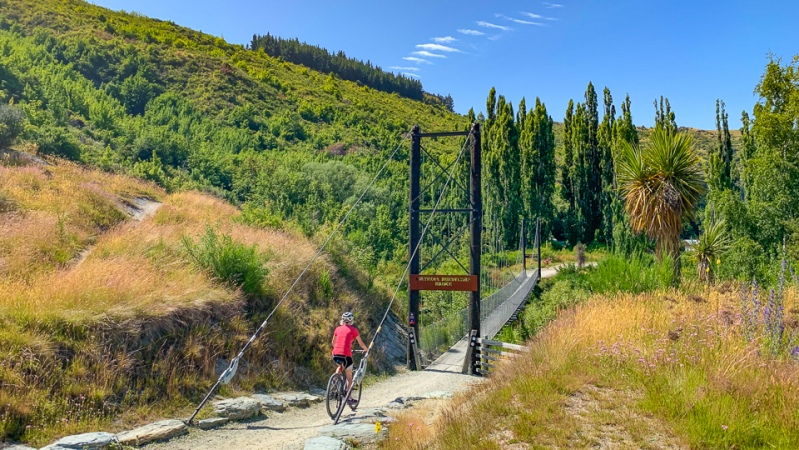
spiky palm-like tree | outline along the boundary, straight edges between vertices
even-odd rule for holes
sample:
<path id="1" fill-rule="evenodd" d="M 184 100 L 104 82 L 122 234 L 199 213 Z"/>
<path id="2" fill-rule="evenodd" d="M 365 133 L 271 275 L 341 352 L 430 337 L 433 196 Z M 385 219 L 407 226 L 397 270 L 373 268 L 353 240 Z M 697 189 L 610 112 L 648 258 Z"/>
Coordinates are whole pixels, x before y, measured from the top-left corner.
<path id="1" fill-rule="evenodd" d="M 616 160 L 617 180 L 633 230 L 639 233 L 644 233 L 656 242 L 656 256 L 661 260 L 665 254 L 678 259 L 680 251 L 680 236 L 684 219 L 692 219 L 698 203 L 705 190 L 700 160 L 693 148 L 692 137 L 685 133 L 676 133 L 657 126 L 653 132 L 648 143 L 643 148 L 627 144 L 622 146 Z"/>
<path id="2" fill-rule="evenodd" d="M 699 280 L 706 283 L 712 284 L 714 281 L 714 274 L 712 264 L 714 260 L 718 261 L 721 255 L 729 247 L 729 236 L 727 232 L 724 219 L 716 221 L 710 221 L 705 224 L 705 228 L 699 238 L 697 243 L 692 249 L 692 256 L 697 262 Z"/>

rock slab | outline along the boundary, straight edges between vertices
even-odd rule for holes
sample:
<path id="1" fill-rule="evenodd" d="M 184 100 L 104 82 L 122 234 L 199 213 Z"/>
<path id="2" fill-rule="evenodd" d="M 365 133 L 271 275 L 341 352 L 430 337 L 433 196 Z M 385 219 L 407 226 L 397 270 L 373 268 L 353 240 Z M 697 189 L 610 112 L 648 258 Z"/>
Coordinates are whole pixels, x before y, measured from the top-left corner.
<path id="1" fill-rule="evenodd" d="M 319 434 L 323 436 L 327 436 L 335 438 L 354 438 L 363 443 L 367 443 L 376 441 L 378 437 L 384 437 L 387 433 L 387 428 L 383 427 L 380 433 L 376 433 L 374 423 L 343 423 L 345 424 L 331 425 L 323 427 L 319 430 Z"/>
<path id="2" fill-rule="evenodd" d="M 286 393 L 281 393 L 273 394 L 273 397 L 283 402 L 289 406 L 298 407 L 307 407 L 311 404 L 320 402 L 324 399 L 321 397 L 301 392 L 288 392 Z"/>
<path id="3" fill-rule="evenodd" d="M 255 394 L 250 397 L 258 402 L 262 410 L 278 412 L 284 412 L 286 408 L 284 404 L 280 401 L 268 395 L 260 394 Z"/>
<path id="4" fill-rule="evenodd" d="M 324 436 L 313 438 L 306 440 L 303 450 L 343 450 L 351 448 L 347 444 L 340 440 L 330 437 Z"/>
<path id="5" fill-rule="evenodd" d="M 181 420 L 163 420 L 128 431 L 117 434 L 116 436 L 119 442 L 124 445 L 139 446 L 156 441 L 169 439 L 173 437 L 188 433 L 187 427 Z"/>
<path id="6" fill-rule="evenodd" d="M 6 447 L 2 447 L 3 450 L 36 450 L 34 448 L 19 444 L 13 444 L 13 445 Z"/>
<path id="7" fill-rule="evenodd" d="M 232 399 L 227 399 L 213 403 L 214 413 L 220 416 L 233 420 L 241 420 L 250 418 L 259 414 L 262 405 L 254 399 L 247 397 L 240 397 Z"/>
<path id="8" fill-rule="evenodd" d="M 199 428 L 203 430 L 207 430 L 219 427 L 226 424 L 230 421 L 228 418 L 220 417 L 213 418 L 199 420 L 197 424 Z"/>
<path id="9" fill-rule="evenodd" d="M 103 449 L 117 442 L 117 438 L 114 434 L 103 432 L 95 432 L 69 436 L 63 438 L 48 446 L 43 449 L 49 450 L 72 449 Z"/>

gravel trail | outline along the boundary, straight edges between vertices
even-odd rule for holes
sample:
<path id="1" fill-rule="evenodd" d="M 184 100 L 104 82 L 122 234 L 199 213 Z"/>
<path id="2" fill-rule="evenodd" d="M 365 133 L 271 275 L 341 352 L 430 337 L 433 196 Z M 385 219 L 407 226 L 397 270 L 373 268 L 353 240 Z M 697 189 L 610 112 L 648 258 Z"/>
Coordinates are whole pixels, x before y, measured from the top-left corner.
<path id="1" fill-rule="evenodd" d="M 146 446 L 147 450 L 233 449 L 302 449 L 306 439 L 317 436 L 319 428 L 333 424 L 325 410 L 324 403 L 319 403 L 303 409 L 290 408 L 284 413 L 270 413 L 268 417 L 246 422 L 231 423 L 219 429 L 207 431 L 192 428 L 190 434 L 165 443 Z M 399 397 L 406 396 L 420 396 L 428 392 L 441 391 L 458 392 L 475 383 L 480 383 L 481 379 L 457 373 L 430 371 L 411 372 L 407 371 L 363 388 L 362 398 L 359 409 L 382 407 Z M 347 408 L 342 419 L 357 415 Z"/>

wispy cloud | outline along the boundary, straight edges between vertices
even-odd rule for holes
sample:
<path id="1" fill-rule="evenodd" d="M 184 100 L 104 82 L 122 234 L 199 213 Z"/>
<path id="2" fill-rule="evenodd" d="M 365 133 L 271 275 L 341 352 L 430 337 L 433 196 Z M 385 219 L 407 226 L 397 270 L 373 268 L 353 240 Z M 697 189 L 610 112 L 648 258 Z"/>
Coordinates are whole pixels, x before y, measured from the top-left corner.
<path id="1" fill-rule="evenodd" d="M 485 34 L 486 33 L 477 30 L 469 29 L 458 29 L 457 31 L 462 34 L 476 36 L 481 36 Z"/>
<path id="2" fill-rule="evenodd" d="M 521 14 L 531 18 L 534 19 L 544 19 L 545 17 L 541 15 L 529 12 L 522 11 Z"/>
<path id="3" fill-rule="evenodd" d="M 436 37 L 432 38 L 432 42 L 433 41 L 440 44 L 447 44 L 452 43 L 457 41 L 459 40 L 451 36 L 447 36 L 445 37 Z"/>
<path id="4" fill-rule="evenodd" d="M 544 1 L 544 2 L 541 3 L 544 4 L 548 9 L 563 8 L 564 8 L 564 5 L 562 4 L 552 3 Z"/>
<path id="5" fill-rule="evenodd" d="M 403 73 L 401 74 L 407 77 L 420 78 L 421 78 L 421 76 L 417 74 L 411 73 Z"/>
<path id="6" fill-rule="evenodd" d="M 415 47 L 424 50 L 428 50 L 446 52 L 460 52 L 462 51 L 452 47 L 445 46 L 440 44 L 427 43 L 429 44 L 417 44 Z"/>
<path id="7" fill-rule="evenodd" d="M 393 70 L 408 71 L 418 71 L 421 70 L 417 67 L 397 66 L 392 66 L 388 68 Z"/>
<path id="8" fill-rule="evenodd" d="M 484 21 L 478 21 L 477 24 L 478 26 L 506 31 L 508 31 L 512 30 L 512 28 L 507 26 L 499 25 L 492 23 Z"/>
<path id="9" fill-rule="evenodd" d="M 409 56 L 410 57 L 403 57 L 403 59 L 409 61 L 419 63 L 433 64 L 429 61 L 421 58 Z"/>
<path id="10" fill-rule="evenodd" d="M 533 22 L 514 18 L 501 14 L 497 13 L 496 12 L 495 16 L 518 24 L 542 26 L 543 24 L 537 22 Z"/>
<path id="11" fill-rule="evenodd" d="M 444 55 L 432 53 L 428 51 L 424 50 L 422 51 L 418 51 L 412 52 L 413 55 L 422 56 L 422 57 L 439 58 L 446 58 L 446 56 Z"/>

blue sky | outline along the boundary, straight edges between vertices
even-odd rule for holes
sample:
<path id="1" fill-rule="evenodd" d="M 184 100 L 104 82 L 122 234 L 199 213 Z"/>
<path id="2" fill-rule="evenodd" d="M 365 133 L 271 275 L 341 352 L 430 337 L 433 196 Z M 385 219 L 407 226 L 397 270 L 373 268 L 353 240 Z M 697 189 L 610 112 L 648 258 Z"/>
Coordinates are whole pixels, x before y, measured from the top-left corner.
<path id="1" fill-rule="evenodd" d="M 569 99 L 581 102 L 588 82 L 593 81 L 601 100 L 603 87 L 609 87 L 617 105 L 630 94 L 634 123 L 651 127 L 654 119 L 653 101 L 661 95 L 669 98 L 679 126 L 715 129 L 715 99 L 725 100 L 732 128 L 739 128 L 741 110 L 750 111 L 757 100 L 753 92 L 771 53 L 787 62 L 799 52 L 799 1 L 789 0 L 763 2 L 740 1 L 552 0 L 419 1 L 387 2 L 376 0 L 228 0 L 224 2 L 205 0 L 94 0 L 97 5 L 137 12 L 223 37 L 229 42 L 247 44 L 254 33 L 294 38 L 376 64 L 382 68 L 419 77 L 426 91 L 453 96 L 456 112 L 465 113 L 471 107 L 483 112 L 487 94 L 492 85 L 515 106 L 524 95 L 529 106 L 539 96 L 556 122 L 562 120 Z"/>

